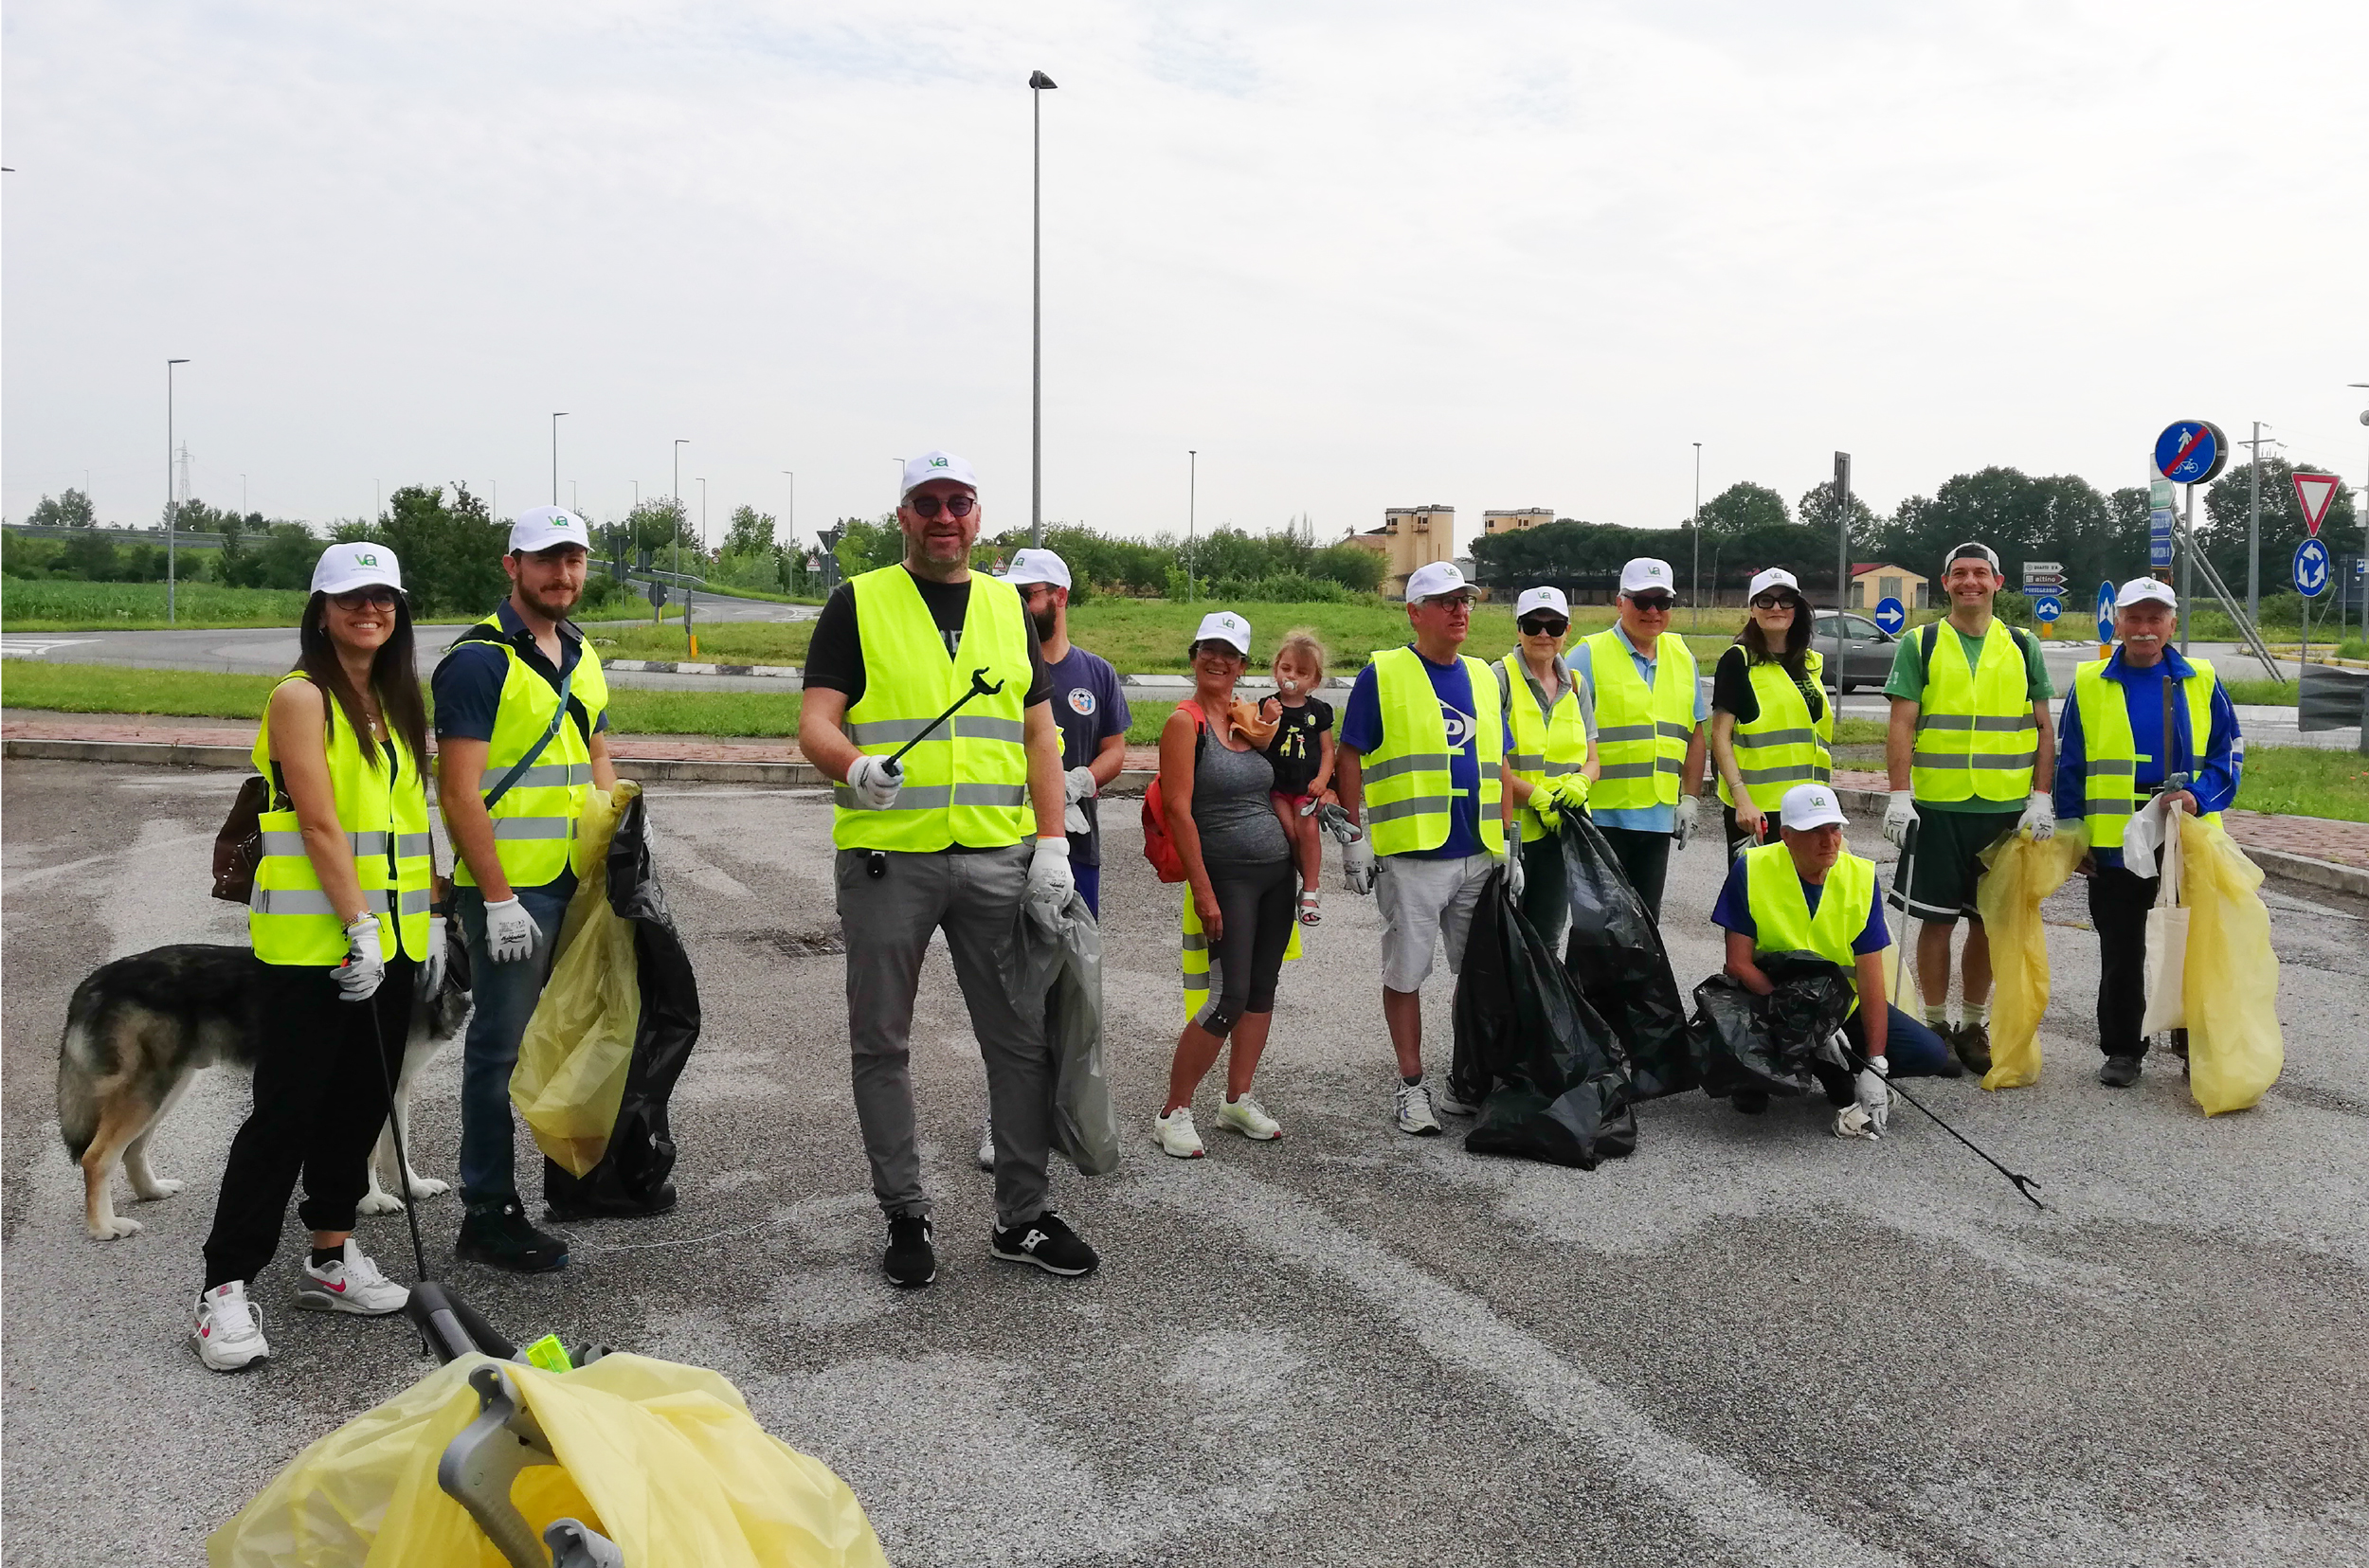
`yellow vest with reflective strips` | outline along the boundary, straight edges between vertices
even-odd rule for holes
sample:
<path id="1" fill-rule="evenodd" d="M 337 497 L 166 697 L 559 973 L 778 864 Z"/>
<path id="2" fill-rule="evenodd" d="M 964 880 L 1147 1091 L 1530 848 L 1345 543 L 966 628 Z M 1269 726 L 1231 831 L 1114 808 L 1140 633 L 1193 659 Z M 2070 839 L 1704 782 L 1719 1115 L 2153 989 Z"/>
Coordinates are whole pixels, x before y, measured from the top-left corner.
<path id="1" fill-rule="evenodd" d="M 1954 628 L 1939 622 L 1925 666 L 1925 683 L 1913 744 L 1911 787 L 1914 800 L 1944 803 L 1979 799 L 2005 804 L 2029 799 L 2036 756 L 2037 723 L 2034 715 L 2023 650 L 2010 627 L 1995 618 L 1983 636 L 1978 663 L 1970 670 Z"/>
<path id="2" fill-rule="evenodd" d="M 2072 700 L 2077 704 L 2083 738 L 2085 809 L 2089 844 L 2093 848 L 2119 848 L 2131 814 L 2145 801 L 2138 792 L 2136 745 L 2122 683 L 2105 677 L 2106 659 L 2078 665 L 2072 683 Z M 2196 676 L 2180 683 L 2187 707 L 2192 761 L 2211 735 L 2211 700 L 2217 680 L 2214 666 L 2203 658 L 2190 658 Z M 2165 735 L 2167 752 L 2176 745 L 2176 735 Z M 2170 774 L 2172 757 L 2166 756 L 2164 772 Z M 2219 820 L 2217 812 L 2202 820 Z"/>
<path id="3" fill-rule="evenodd" d="M 1512 774 L 1534 787 L 1551 779 L 1580 772 L 1585 761 L 1586 733 L 1575 681 L 1552 705 L 1550 712 L 1543 709 L 1544 693 L 1517 648 L 1501 660 L 1510 705 L 1512 753 L 1507 761 Z M 1518 809 L 1524 841 L 1545 838 L 1549 831 L 1534 807 L 1526 804 Z"/>
<path id="4" fill-rule="evenodd" d="M 971 687 L 974 670 L 1002 690 L 973 698 L 912 749 L 900 762 L 903 783 L 895 803 L 885 811 L 863 810 L 844 784 L 835 788 L 834 842 L 840 848 L 930 854 L 959 844 L 973 848 L 1003 848 L 1035 836 L 1035 820 L 1028 797 L 1023 710 L 1032 674 L 1024 609 L 1017 590 L 995 577 L 974 572 L 957 658 L 952 657 L 908 568 L 896 564 L 851 579 L 865 677 L 863 695 L 846 712 L 845 731 L 859 751 L 886 758 L 923 731 Z"/>
<path id="5" fill-rule="evenodd" d="M 1750 661 L 1745 668 L 1758 704 L 1758 716 L 1748 724 L 1739 722 L 1730 734 L 1737 769 L 1754 803 L 1764 812 L 1776 812 L 1786 790 L 1802 782 L 1829 783 L 1832 770 L 1830 747 L 1835 729 L 1834 702 L 1825 702 L 1819 720 L 1813 724 L 1803 692 L 1778 661 Z M 1806 652 L 1805 679 L 1817 684 L 1822 673 L 1822 657 L 1815 650 Z M 1718 779 L 1718 798 L 1730 808 L 1736 803 L 1725 775 Z"/>
<path id="6" fill-rule="evenodd" d="M 559 728 L 533 764 L 489 810 L 501 874 L 514 889 L 547 885 L 570 869 L 576 822 L 592 782 L 588 731 L 597 729 L 609 694 L 599 658 L 587 640 L 570 681 L 570 695 L 585 712 L 585 727 L 560 712 L 557 689 L 531 666 L 505 638 L 491 642 L 501 649 L 508 663 L 485 765 L 476 784 L 481 796 L 492 792 L 557 721 Z M 465 859 L 456 856 L 453 876 L 460 885 L 477 885 Z M 498 611 L 476 624 L 501 630 Z"/>
<path id="7" fill-rule="evenodd" d="M 1854 1013 L 1857 1007 L 1856 956 L 1852 947 L 1867 922 L 1874 894 L 1876 873 L 1873 861 L 1843 852 L 1828 874 L 1815 916 L 1810 910 L 1803 886 L 1786 845 L 1781 842 L 1748 848 L 1741 857 L 1745 867 L 1747 905 L 1756 928 L 1755 955 L 1795 951 L 1811 952 L 1837 964 L 1852 985 Z"/>
<path id="8" fill-rule="evenodd" d="M 329 711 L 326 753 L 338 823 L 345 829 L 366 908 L 378 916 L 383 954 L 423 959 L 427 949 L 432 861 L 425 783 L 418 760 L 397 737 L 391 777 L 384 750 L 374 767 L 335 699 L 323 694 Z M 344 963 L 349 946 L 342 924 L 305 850 L 297 813 L 281 792 L 271 761 L 268 703 L 250 757 L 272 789 L 271 805 L 259 819 L 263 846 L 248 905 L 249 938 L 255 956 L 268 964 L 334 966 Z M 300 673 L 288 676 L 279 684 L 309 678 Z"/>
<path id="9" fill-rule="evenodd" d="M 1665 632 L 1656 640 L 1655 683 L 1649 688 L 1635 668 L 1630 648 L 1615 627 L 1589 637 L 1600 773 L 1588 800 L 1591 809 L 1624 810 L 1676 803 L 1686 754 L 1694 728 L 1698 693 L 1696 662 L 1679 635 Z"/>
<path id="10" fill-rule="evenodd" d="M 1383 737 L 1381 748 L 1361 758 L 1363 818 L 1377 855 L 1416 853 L 1438 848 L 1450 838 L 1456 794 L 1445 716 L 1420 656 L 1409 645 L 1372 653 Z M 1475 752 L 1479 769 L 1478 827 L 1483 845 L 1493 855 L 1505 852 L 1500 769 L 1506 744 L 1496 685 L 1490 664 L 1461 655 L 1476 712 L 1467 716 L 1475 726 Z"/>

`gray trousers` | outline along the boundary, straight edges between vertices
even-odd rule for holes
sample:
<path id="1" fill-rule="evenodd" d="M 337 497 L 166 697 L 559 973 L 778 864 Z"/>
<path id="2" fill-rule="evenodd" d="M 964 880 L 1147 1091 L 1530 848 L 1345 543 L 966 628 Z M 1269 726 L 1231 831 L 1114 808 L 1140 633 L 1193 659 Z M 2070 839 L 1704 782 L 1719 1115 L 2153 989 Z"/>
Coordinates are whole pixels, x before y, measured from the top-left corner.
<path id="1" fill-rule="evenodd" d="M 981 853 L 880 854 L 881 876 L 870 875 L 875 852 L 841 849 L 836 860 L 837 901 L 845 942 L 853 1092 L 878 1202 L 886 1215 L 929 1213 L 921 1181 L 909 1056 L 910 1032 L 920 969 L 932 931 L 943 928 L 985 1062 L 995 1139 L 995 1195 L 998 1224 L 1008 1228 L 1036 1218 L 1046 1208 L 1049 1133 L 1056 1069 L 1041 1019 L 1017 1008 L 1011 990 L 1031 848 L 1018 845 Z"/>

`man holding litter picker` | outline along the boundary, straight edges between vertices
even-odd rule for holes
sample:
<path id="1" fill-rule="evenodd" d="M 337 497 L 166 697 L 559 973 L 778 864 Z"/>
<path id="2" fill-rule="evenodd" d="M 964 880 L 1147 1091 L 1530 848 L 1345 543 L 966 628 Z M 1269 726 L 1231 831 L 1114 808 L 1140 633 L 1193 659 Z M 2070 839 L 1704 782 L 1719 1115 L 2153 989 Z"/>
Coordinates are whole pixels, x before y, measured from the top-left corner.
<path id="1" fill-rule="evenodd" d="M 799 738 L 804 756 L 835 783 L 836 888 L 845 945 L 854 1095 L 877 1199 L 889 1221 L 884 1268 L 893 1284 L 918 1289 L 937 1274 L 930 1205 L 922 1188 L 908 1046 L 920 966 L 932 933 L 942 928 L 985 1059 L 995 1138 L 994 1257 L 1073 1277 L 1093 1271 L 1099 1257 L 1048 1207 L 1047 1162 L 1056 1067 L 1041 1019 L 1014 1005 L 1019 917 L 1056 926 L 1075 889 L 1064 825 L 1065 788 L 1049 676 L 1020 594 L 1008 584 L 968 568 L 983 516 L 971 465 L 942 450 L 908 461 L 897 515 L 905 549 L 903 563 L 861 574 L 834 591 L 818 622 L 805 668 Z"/>

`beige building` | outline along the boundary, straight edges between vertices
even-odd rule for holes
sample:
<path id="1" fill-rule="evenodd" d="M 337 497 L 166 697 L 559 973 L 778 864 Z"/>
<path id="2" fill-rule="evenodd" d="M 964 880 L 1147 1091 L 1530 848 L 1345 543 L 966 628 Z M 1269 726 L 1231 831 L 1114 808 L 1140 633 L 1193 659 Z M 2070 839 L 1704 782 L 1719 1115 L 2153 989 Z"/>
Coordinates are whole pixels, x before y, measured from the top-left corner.
<path id="1" fill-rule="evenodd" d="M 1430 506 L 1386 509 L 1384 522 L 1380 528 L 1349 534 L 1347 542 L 1380 554 L 1385 562 L 1385 575 L 1378 589 L 1384 597 L 1403 597 L 1406 579 L 1422 565 L 1455 559 L 1455 509 L 1451 506 Z"/>
<path id="2" fill-rule="evenodd" d="M 1484 533 L 1488 535 L 1522 531 L 1550 523 L 1556 519 L 1553 510 L 1546 507 L 1513 510 L 1492 510 L 1484 512 Z"/>
<path id="3" fill-rule="evenodd" d="M 1869 611 L 1887 598 L 1897 598 L 1906 608 L 1913 611 L 1928 605 L 1928 578 L 1889 562 L 1853 565 L 1850 607 Z"/>

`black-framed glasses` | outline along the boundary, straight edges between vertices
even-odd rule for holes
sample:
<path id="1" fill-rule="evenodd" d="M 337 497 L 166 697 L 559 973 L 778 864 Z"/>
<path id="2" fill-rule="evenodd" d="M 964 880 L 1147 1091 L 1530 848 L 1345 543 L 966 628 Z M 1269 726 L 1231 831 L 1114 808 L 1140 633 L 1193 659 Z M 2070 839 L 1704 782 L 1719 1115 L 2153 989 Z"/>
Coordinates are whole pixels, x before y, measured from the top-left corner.
<path id="1" fill-rule="evenodd" d="M 920 495 L 909 497 L 905 504 L 923 519 L 934 519 L 940 514 L 941 498 L 933 496 Z M 943 499 L 943 510 L 955 519 L 968 516 L 978 504 L 975 496 L 958 495 Z"/>
<path id="2" fill-rule="evenodd" d="M 392 610 L 398 605 L 400 591 L 389 586 L 379 585 L 329 596 L 332 602 L 347 612 L 356 612 L 368 608 Z"/>
<path id="3" fill-rule="evenodd" d="M 1550 636 L 1562 636 L 1567 631 L 1569 622 L 1566 619 L 1538 616 L 1524 619 L 1518 622 L 1518 627 L 1523 636 L 1546 635 Z"/>
<path id="4" fill-rule="evenodd" d="M 1631 596 L 1631 602 L 1638 610 L 1650 613 L 1666 613 L 1674 607 L 1674 596 L 1663 594 Z"/>
<path id="5" fill-rule="evenodd" d="M 1793 606 L 1796 602 L 1794 596 L 1788 592 L 1778 591 L 1763 594 L 1751 600 L 1751 608 L 1763 610 Z"/>

